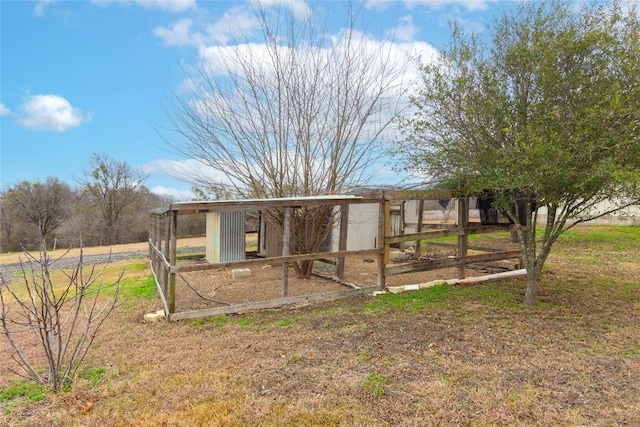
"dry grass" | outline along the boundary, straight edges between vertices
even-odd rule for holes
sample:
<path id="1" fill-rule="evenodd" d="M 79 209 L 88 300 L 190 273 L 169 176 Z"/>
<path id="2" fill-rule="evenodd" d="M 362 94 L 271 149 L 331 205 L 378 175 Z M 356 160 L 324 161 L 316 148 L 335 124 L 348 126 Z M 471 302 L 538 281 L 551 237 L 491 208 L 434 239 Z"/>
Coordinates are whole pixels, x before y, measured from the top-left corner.
<path id="1" fill-rule="evenodd" d="M 0 402 L 8 413 L 0 416 L 0 425 L 113 426 L 299 426 L 436 426 L 445 425 L 493 426 L 640 425 L 640 227 L 581 227 L 557 243 L 544 274 L 540 302 L 536 307 L 523 306 L 524 280 L 510 280 L 464 287 L 439 287 L 409 294 L 354 298 L 293 310 L 279 310 L 187 322 L 143 324 L 142 315 L 159 308 L 158 300 L 134 296 L 111 318 L 85 362 L 87 367 L 105 369 L 96 383 L 80 377 L 69 392 L 34 402 Z M 16 378 L 6 371 L 11 362 L 6 343 L 0 340 L 0 391 L 15 383 Z M 132 291 L 148 272 L 135 266 L 127 273 Z"/>

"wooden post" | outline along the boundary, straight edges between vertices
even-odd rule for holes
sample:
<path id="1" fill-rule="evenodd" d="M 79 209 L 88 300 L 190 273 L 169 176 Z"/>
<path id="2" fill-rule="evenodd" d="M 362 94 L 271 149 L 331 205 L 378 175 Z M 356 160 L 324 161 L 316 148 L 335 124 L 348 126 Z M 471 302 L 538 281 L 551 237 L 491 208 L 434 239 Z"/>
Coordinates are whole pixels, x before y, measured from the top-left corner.
<path id="1" fill-rule="evenodd" d="M 169 238 L 167 242 L 170 266 L 175 266 L 177 258 L 177 212 L 172 210 L 170 212 Z M 170 315 L 175 312 L 175 273 L 170 271 L 168 280 L 167 303 Z"/>
<path id="2" fill-rule="evenodd" d="M 458 209 L 457 210 L 457 223 L 461 233 L 458 237 L 457 242 L 457 259 L 463 259 L 467 257 L 468 239 L 467 229 L 469 224 L 469 214 L 468 197 L 459 197 L 457 200 Z M 465 279 L 465 264 L 458 265 L 458 279 Z"/>
<path id="3" fill-rule="evenodd" d="M 283 237 L 283 243 L 282 256 L 286 257 L 290 255 L 291 222 L 291 214 L 292 209 L 290 206 L 286 206 L 284 212 Z M 283 298 L 288 296 L 288 275 L 289 263 L 285 261 L 282 265 L 282 296 Z"/>
<path id="4" fill-rule="evenodd" d="M 380 290 L 384 289 L 386 283 L 385 272 L 386 264 L 388 263 L 389 253 L 389 248 L 385 241 L 385 236 L 390 235 L 390 202 L 386 200 L 380 203 L 379 208 L 379 220 L 377 244 L 377 249 L 382 249 L 378 255 L 377 262 L 378 271 L 377 278 L 377 285 Z"/>
<path id="5" fill-rule="evenodd" d="M 163 223 L 160 225 L 164 226 L 164 238 L 161 237 L 159 240 L 158 249 L 164 253 L 165 259 L 169 260 L 171 255 L 170 249 L 171 233 L 171 224 L 172 218 L 171 213 L 168 215 L 163 215 Z M 163 287 L 165 291 L 165 298 L 169 291 L 168 289 L 169 281 L 169 271 L 165 267 L 159 256 L 159 266 L 162 267 Z"/>
<path id="6" fill-rule="evenodd" d="M 405 235 L 406 223 L 405 201 L 400 201 L 399 211 L 400 219 L 399 223 L 400 225 L 400 234 Z M 401 242 L 399 250 L 404 251 L 405 249 L 405 242 Z"/>
<path id="7" fill-rule="evenodd" d="M 391 236 L 391 204 L 389 200 L 385 200 L 384 205 L 384 216 L 383 214 L 384 222 L 384 236 Z M 384 263 L 387 264 L 390 262 L 389 245 L 384 243 L 385 239 L 382 240 L 384 247 Z"/>
<path id="8" fill-rule="evenodd" d="M 420 199 L 418 205 L 418 211 L 416 231 L 418 233 L 422 233 L 422 228 L 424 205 L 424 200 Z M 415 250 L 415 254 L 414 259 L 420 259 L 421 255 L 421 241 L 419 238 L 416 242 Z"/>
<path id="9" fill-rule="evenodd" d="M 162 268 L 162 262 L 161 258 L 159 254 L 155 253 L 154 258 L 154 270 L 158 281 L 164 293 L 166 299 L 166 279 L 162 273 L 161 269 Z M 163 221 L 165 221 L 165 214 L 154 217 L 154 228 L 155 232 L 154 239 L 154 243 L 158 251 L 161 246 L 162 237 L 162 229 Z"/>
<path id="10" fill-rule="evenodd" d="M 339 251 L 345 251 L 347 248 L 348 224 L 349 209 L 349 205 L 345 203 L 345 204 L 340 205 L 340 226 L 338 248 Z M 339 257 L 337 264 L 337 276 L 340 280 L 344 278 L 345 261 L 345 257 Z"/>

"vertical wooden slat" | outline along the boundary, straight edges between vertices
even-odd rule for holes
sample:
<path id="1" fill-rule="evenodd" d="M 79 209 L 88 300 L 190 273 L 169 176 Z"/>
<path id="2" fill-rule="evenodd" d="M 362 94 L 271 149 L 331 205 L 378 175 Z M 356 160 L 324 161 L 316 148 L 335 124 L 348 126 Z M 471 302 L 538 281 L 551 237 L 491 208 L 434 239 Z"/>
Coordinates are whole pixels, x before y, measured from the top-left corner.
<path id="1" fill-rule="evenodd" d="M 348 226 L 349 205 L 347 204 L 341 204 L 340 207 L 340 225 L 339 234 L 338 251 L 345 251 L 347 248 Z M 339 257 L 337 263 L 337 276 L 340 280 L 344 278 L 345 261 L 345 257 Z"/>
<path id="2" fill-rule="evenodd" d="M 169 242 L 168 240 L 169 262 L 171 266 L 175 266 L 177 258 L 177 212 L 172 210 L 170 211 Z M 170 271 L 168 280 L 167 303 L 170 315 L 175 312 L 175 273 Z"/>
<path id="3" fill-rule="evenodd" d="M 406 200 L 405 202 L 404 200 L 399 202 L 399 224 L 400 228 L 399 232 L 400 236 L 405 234 L 406 226 L 406 215 L 405 208 Z M 400 243 L 400 250 L 404 252 L 405 246 L 405 242 Z"/>
<path id="4" fill-rule="evenodd" d="M 391 203 L 389 200 L 385 200 L 383 204 L 384 208 L 384 214 L 382 215 L 384 219 L 384 236 L 391 236 Z M 390 262 L 389 246 L 388 244 L 384 244 L 384 263 L 387 264 Z M 384 242 L 384 238 L 383 241 Z"/>
<path id="5" fill-rule="evenodd" d="M 163 220 L 161 225 L 164 229 L 162 231 L 163 236 L 162 241 L 158 247 L 163 253 L 165 257 L 168 261 L 170 258 L 171 224 L 172 212 L 168 215 L 164 215 Z M 162 275 L 164 284 L 165 294 L 169 294 L 169 272 L 162 262 L 163 269 L 162 270 Z"/>
<path id="6" fill-rule="evenodd" d="M 382 201 L 379 206 L 379 221 L 378 228 L 377 249 L 382 249 L 378 255 L 377 262 L 378 271 L 377 278 L 377 285 L 380 290 L 384 289 L 386 282 L 385 273 L 385 269 L 389 255 L 388 252 L 388 246 L 385 242 L 385 236 L 390 235 L 390 206 L 389 201 Z"/>
<path id="7" fill-rule="evenodd" d="M 420 199 L 418 205 L 417 224 L 416 229 L 417 234 L 422 232 L 422 228 L 424 205 L 424 200 Z M 416 242 L 415 251 L 415 259 L 420 259 L 421 255 L 421 241 L 419 238 Z"/>
<path id="8" fill-rule="evenodd" d="M 288 206 L 284 209 L 283 242 L 282 256 L 286 257 L 290 255 L 291 222 L 291 214 L 292 208 Z M 283 298 L 288 296 L 288 276 L 289 262 L 283 262 L 282 267 L 282 296 Z"/>
<path id="9" fill-rule="evenodd" d="M 463 232 L 458 236 L 457 243 L 457 258 L 462 259 L 466 258 L 468 246 L 468 235 L 466 231 L 469 221 L 469 208 L 468 197 L 461 197 L 457 199 L 458 203 L 457 221 L 458 227 Z M 465 264 L 458 265 L 458 279 L 465 279 Z"/>

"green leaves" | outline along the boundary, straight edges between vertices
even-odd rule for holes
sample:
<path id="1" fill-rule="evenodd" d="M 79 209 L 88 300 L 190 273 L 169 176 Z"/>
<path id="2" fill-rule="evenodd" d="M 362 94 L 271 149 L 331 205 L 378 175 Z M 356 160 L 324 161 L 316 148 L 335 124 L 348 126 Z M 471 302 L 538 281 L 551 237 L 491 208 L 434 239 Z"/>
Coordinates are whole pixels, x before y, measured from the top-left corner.
<path id="1" fill-rule="evenodd" d="M 635 9 L 624 11 L 619 3 L 585 6 L 578 12 L 570 1 L 520 2 L 497 20 L 487 44 L 455 27 L 448 47 L 435 62 L 425 65 L 422 90 L 412 98 L 417 113 L 404 122 L 404 132 L 410 142 L 403 147 L 412 162 L 435 182 L 458 183 L 458 191 L 472 195 L 488 189 L 506 191 L 517 189 L 536 195 L 538 206 L 545 205 L 552 214 L 548 217 L 546 249 L 567 226 L 567 221 L 574 213 L 581 222 L 602 214 L 590 208 L 600 201 L 610 199 L 620 203 L 612 209 L 640 200 L 640 16 Z M 524 256 L 536 258 L 535 267 L 540 269 L 548 253 L 547 249 L 537 254 L 535 248 Z"/>

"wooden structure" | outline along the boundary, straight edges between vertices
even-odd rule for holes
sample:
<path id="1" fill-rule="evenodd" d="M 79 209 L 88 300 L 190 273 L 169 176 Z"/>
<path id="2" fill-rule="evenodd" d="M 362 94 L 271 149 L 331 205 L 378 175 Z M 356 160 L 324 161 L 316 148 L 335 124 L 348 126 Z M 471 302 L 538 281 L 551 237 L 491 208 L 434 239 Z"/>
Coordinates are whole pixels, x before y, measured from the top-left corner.
<path id="1" fill-rule="evenodd" d="M 467 255 L 469 234 L 504 231 L 510 227 L 498 226 L 483 226 L 469 223 L 469 197 L 457 198 L 457 224 L 424 224 L 418 220 L 416 233 L 391 235 L 391 206 L 401 200 L 417 200 L 451 198 L 451 193 L 397 192 L 386 191 L 362 197 L 354 196 L 328 196 L 270 199 L 195 202 L 179 202 L 150 212 L 149 260 L 166 316 L 170 321 L 278 307 L 313 301 L 324 301 L 383 290 L 386 277 L 406 273 L 454 267 L 458 268 L 458 278 L 465 278 L 465 266 L 476 263 L 520 257 L 520 251 L 495 251 L 474 255 Z M 262 212 L 274 209 L 283 214 L 282 241 L 282 255 L 276 257 L 209 263 L 178 264 L 176 229 L 180 215 L 186 214 L 220 212 Z M 279 298 L 239 304 L 225 304 L 215 307 L 181 312 L 176 306 L 176 274 L 206 270 L 217 271 L 229 269 L 260 267 L 266 265 L 281 264 L 281 290 Z M 352 286 L 339 291 L 290 296 L 288 290 L 290 262 L 335 259 L 337 280 L 344 275 L 344 258 L 352 255 L 373 258 L 377 263 L 377 277 L 375 285 L 366 287 Z M 322 206 L 338 207 L 340 215 L 336 226 L 339 230 L 339 243 L 337 251 L 313 253 L 297 253 L 290 243 L 293 230 L 292 214 L 297 209 Z M 379 209 L 378 237 L 376 247 L 369 249 L 347 250 L 349 205 L 378 203 Z M 420 254 L 420 242 L 444 236 L 457 236 L 456 256 L 452 258 L 425 260 L 393 265 L 389 261 L 389 249 L 393 244 L 414 241 Z"/>

